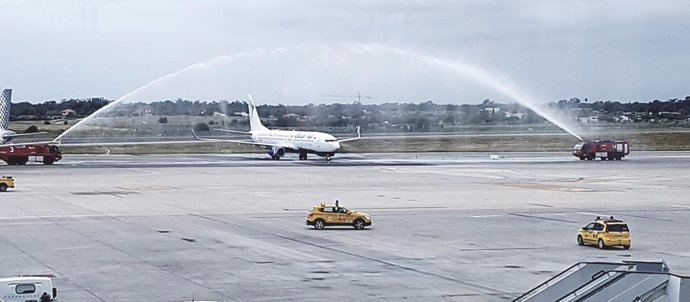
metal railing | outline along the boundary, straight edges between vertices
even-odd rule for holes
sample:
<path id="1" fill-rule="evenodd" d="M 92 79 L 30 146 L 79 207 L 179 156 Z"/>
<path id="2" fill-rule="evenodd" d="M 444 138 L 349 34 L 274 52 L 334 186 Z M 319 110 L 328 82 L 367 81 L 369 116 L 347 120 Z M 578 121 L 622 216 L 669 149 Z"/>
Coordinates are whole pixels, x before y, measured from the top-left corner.
<path id="1" fill-rule="evenodd" d="M 569 267 L 560 273 L 538 285 L 529 291 L 520 296 L 512 301 L 515 302 L 526 301 L 535 295 L 552 285 L 564 279 L 568 276 L 577 271 L 583 267 L 587 265 L 595 265 L 600 264 L 607 265 L 616 264 L 618 263 L 602 262 L 579 262 Z M 623 262 L 618 265 L 625 265 Z"/>

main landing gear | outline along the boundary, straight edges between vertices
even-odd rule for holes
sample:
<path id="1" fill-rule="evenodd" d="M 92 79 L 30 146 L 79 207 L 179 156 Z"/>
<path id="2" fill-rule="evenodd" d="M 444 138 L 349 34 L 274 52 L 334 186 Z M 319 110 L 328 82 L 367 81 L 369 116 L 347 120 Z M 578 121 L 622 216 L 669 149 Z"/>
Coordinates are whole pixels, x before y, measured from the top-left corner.
<path id="1" fill-rule="evenodd" d="M 307 153 L 306 153 L 302 152 L 304 153 L 299 153 L 299 160 L 307 160 Z"/>

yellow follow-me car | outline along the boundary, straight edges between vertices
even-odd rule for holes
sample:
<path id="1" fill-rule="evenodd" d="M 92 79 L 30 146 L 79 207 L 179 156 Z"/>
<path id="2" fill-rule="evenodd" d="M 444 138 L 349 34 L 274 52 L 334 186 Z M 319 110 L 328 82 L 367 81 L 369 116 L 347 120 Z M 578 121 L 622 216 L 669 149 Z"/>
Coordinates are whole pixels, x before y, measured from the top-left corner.
<path id="1" fill-rule="evenodd" d="M 363 229 L 366 226 L 370 226 L 372 222 L 370 215 L 367 214 L 349 210 L 345 208 L 334 205 L 328 205 L 324 203 L 317 204 L 308 213 L 306 225 L 312 225 L 316 229 L 320 230 L 327 226 L 351 226 L 359 230 Z"/>
<path id="2" fill-rule="evenodd" d="M 613 246 L 621 246 L 625 249 L 629 249 L 631 244 L 630 231 L 627 225 L 621 220 L 616 219 L 612 216 L 608 219 L 602 219 L 599 217 L 593 222 L 581 228 L 578 233 L 577 239 L 578 245 L 592 244 L 596 244 L 598 248 L 602 249 Z"/>
<path id="3" fill-rule="evenodd" d="M 0 179 L 0 192 L 3 192 L 7 190 L 7 188 L 14 188 L 14 180 L 12 176 L 1 176 Z"/>

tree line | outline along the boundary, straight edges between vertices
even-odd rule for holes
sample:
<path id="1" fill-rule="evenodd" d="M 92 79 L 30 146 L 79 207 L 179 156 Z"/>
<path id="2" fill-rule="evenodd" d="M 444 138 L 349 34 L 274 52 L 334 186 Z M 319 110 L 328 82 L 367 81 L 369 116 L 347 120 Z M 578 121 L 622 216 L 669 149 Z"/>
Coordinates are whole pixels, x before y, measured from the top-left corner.
<path id="1" fill-rule="evenodd" d="M 259 114 L 267 125 L 277 127 L 313 127 L 317 128 L 350 127 L 357 125 L 369 128 L 393 128 L 405 131 L 430 131 L 460 125 L 507 124 L 532 124 L 546 122 L 543 118 L 518 103 L 496 103 L 488 99 L 479 104 L 437 104 L 430 101 L 419 103 L 399 103 L 365 104 L 356 101 L 348 104 L 334 103 L 330 104 L 286 105 L 261 105 L 257 107 Z M 650 120 L 667 113 L 666 118 L 690 121 L 690 95 L 683 99 L 655 100 L 648 102 L 591 101 L 574 98 L 550 103 L 546 106 L 566 112 L 574 112 L 573 118 L 596 115 L 600 116 L 600 121 L 614 121 L 613 117 L 623 114 L 633 115 Z M 247 111 L 247 104 L 241 101 L 194 101 L 179 99 L 173 100 L 121 104 L 108 111 L 104 116 L 140 116 L 144 115 L 167 116 L 187 115 L 194 116 L 214 116 L 235 117 L 232 123 L 246 123 L 241 114 Z M 12 120 L 40 120 L 54 118 L 60 115 L 63 109 L 73 109 L 77 118 L 87 116 L 112 101 L 101 98 L 89 99 L 71 99 L 58 102 L 50 101 L 35 104 L 24 102 L 13 104 L 11 114 Z"/>
<path id="2" fill-rule="evenodd" d="M 62 111 L 66 109 L 71 109 L 75 111 L 75 116 L 88 116 L 100 108 L 112 101 L 102 98 L 88 98 L 86 99 L 70 99 L 59 101 L 48 101 L 41 103 L 34 103 L 24 102 L 12 103 L 11 110 L 11 120 L 43 120 L 54 116 L 58 116 L 62 115 Z"/>

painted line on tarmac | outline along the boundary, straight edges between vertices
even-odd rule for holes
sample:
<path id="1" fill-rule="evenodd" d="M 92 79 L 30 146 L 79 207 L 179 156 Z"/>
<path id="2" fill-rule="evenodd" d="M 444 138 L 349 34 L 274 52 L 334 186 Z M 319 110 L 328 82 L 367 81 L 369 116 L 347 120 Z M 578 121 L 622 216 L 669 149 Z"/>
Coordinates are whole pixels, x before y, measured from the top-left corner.
<path id="1" fill-rule="evenodd" d="M 105 213 L 94 213 L 92 214 L 76 214 L 54 215 L 42 215 L 38 214 L 34 216 L 24 216 L 0 217 L 0 221 L 25 220 L 32 220 L 55 219 L 60 219 L 83 218 L 99 218 L 106 217 L 110 218 L 125 217 L 159 217 L 168 216 L 172 217 L 179 216 L 183 216 L 187 213 L 162 213 L 140 214 L 127 214 Z M 226 214 L 232 214 L 231 212 Z"/>
<path id="2" fill-rule="evenodd" d="M 306 245 L 328 250 L 335 252 L 340 253 L 354 257 L 363 259 L 398 268 L 408 271 L 435 277 L 470 287 L 470 288 L 481 289 L 490 293 L 485 294 L 493 294 L 506 295 L 513 294 L 508 292 L 498 289 L 483 285 L 457 279 L 453 277 L 430 271 L 427 271 L 409 266 L 360 254 L 343 250 L 338 248 L 330 247 L 326 245 L 319 244 L 308 241 L 295 238 L 250 227 L 246 225 L 232 223 L 224 220 L 188 212 L 188 215 L 215 222 L 235 226 L 233 227 L 242 228 L 256 232 L 277 237 L 286 240 L 295 242 Z"/>
<path id="3" fill-rule="evenodd" d="M 46 261 L 44 261 L 39 257 L 27 250 L 23 249 L 17 244 L 5 237 L 0 235 L 0 239 L 7 243 L 15 249 L 19 251 L 28 257 L 39 263 L 53 272 L 58 274 L 61 277 L 66 277 L 68 275 L 59 270 L 54 267 Z M 72 283 L 92 296 L 96 299 L 100 301 L 105 302 L 106 300 L 102 298 L 89 288 L 73 279 L 72 278 Z"/>
<path id="4" fill-rule="evenodd" d="M 654 220 L 661 221 L 673 222 L 673 220 L 671 219 L 666 218 L 662 218 L 646 216 L 639 215 L 627 214 L 624 212 L 622 210 L 620 216 L 625 216 L 639 218 Z"/>
<path id="5" fill-rule="evenodd" d="M 580 222 L 561 219 L 552 218 L 536 216 L 524 214 L 516 213 L 509 213 L 509 215 L 511 215 L 525 218 L 529 218 L 545 220 L 561 222 L 574 223 L 578 223 Z"/>
<path id="6" fill-rule="evenodd" d="M 617 211 L 619 212 L 621 216 L 625 216 L 639 218 L 654 220 L 658 220 L 662 221 L 673 222 L 674 220 L 667 218 L 662 218 L 646 216 L 630 214 L 627 214 L 628 210 L 621 210 Z M 578 214 L 590 216 L 605 217 L 607 217 L 607 215 L 597 214 L 598 213 L 584 212 L 575 212 Z M 690 206 L 674 205 L 670 205 L 673 206 L 684 208 L 690 208 Z M 649 210 L 643 210 L 646 211 L 651 211 Z M 655 211 L 659 211 L 657 210 L 652 210 Z"/>
<path id="7" fill-rule="evenodd" d="M 575 212 L 578 214 L 589 216 L 602 216 L 601 214 L 589 212 Z"/>
<path id="8" fill-rule="evenodd" d="M 527 204 L 541 207 L 552 208 L 556 207 L 557 206 L 543 204 L 535 203 L 529 203 Z"/>
<path id="9" fill-rule="evenodd" d="M 91 236 L 82 230 L 70 227 L 67 224 L 55 221 L 50 221 L 55 225 L 80 236 L 86 239 L 104 247 L 115 251 L 135 260 L 135 262 L 142 263 L 169 275 L 183 280 L 196 286 L 207 290 L 230 301 L 240 301 L 226 294 L 219 289 L 214 288 L 199 281 L 165 265 L 145 257 L 137 255 L 132 252 L 129 252 L 125 247 L 115 244 L 109 243 L 96 237 Z M 72 279 L 72 282 L 92 295 L 102 301 L 108 301 L 98 296 L 88 288 L 85 286 Z M 135 224 L 110 216 L 112 218 L 124 223 Z M 68 276 L 52 268 L 50 269 L 57 272 L 63 276 Z M 44 263 L 45 266 L 50 268 L 50 266 Z M 25 254 L 30 255 L 25 252 Z"/>
<path id="10" fill-rule="evenodd" d="M 128 170 L 139 171 L 139 172 L 143 172 L 151 174 L 161 174 L 161 172 L 154 171 L 145 169 L 137 168 L 128 168 Z"/>
<path id="11" fill-rule="evenodd" d="M 459 250 L 462 251 L 497 251 L 516 250 L 540 250 L 549 249 L 546 247 L 506 247 L 504 248 L 464 248 Z"/>

